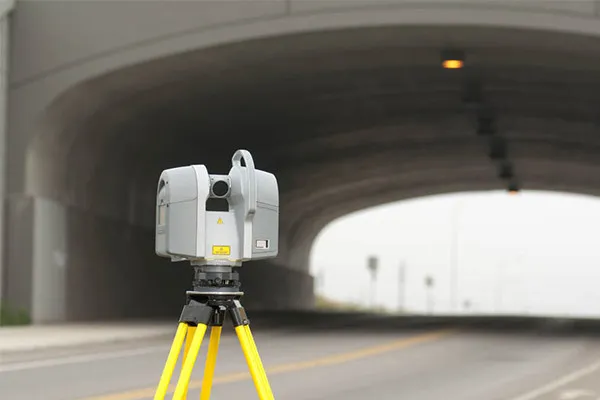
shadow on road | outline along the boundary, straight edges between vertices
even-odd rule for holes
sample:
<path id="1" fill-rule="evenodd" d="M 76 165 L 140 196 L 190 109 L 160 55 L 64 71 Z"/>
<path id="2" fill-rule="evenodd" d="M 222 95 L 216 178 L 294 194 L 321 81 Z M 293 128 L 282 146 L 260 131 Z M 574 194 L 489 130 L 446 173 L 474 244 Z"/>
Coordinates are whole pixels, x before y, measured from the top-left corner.
<path id="1" fill-rule="evenodd" d="M 388 316 L 376 314 L 349 312 L 277 311 L 269 312 L 262 311 L 250 315 L 252 330 L 275 329 L 291 330 L 304 333 L 317 332 L 322 333 L 327 331 L 336 332 L 346 331 L 350 332 L 389 333 L 395 331 L 420 331 L 426 329 L 452 328 L 483 333 L 530 334 L 560 336 L 559 335 L 600 337 L 600 320 L 580 318 L 562 318 L 519 316 L 426 316 L 418 315 L 396 316 Z"/>

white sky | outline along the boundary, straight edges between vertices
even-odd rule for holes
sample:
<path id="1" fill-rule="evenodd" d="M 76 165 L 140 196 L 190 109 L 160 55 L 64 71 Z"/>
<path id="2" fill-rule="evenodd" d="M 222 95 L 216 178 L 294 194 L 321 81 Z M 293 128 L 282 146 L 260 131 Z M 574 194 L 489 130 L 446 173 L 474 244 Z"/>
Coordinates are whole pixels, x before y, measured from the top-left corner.
<path id="1" fill-rule="evenodd" d="M 399 303 L 399 266 L 403 261 L 406 266 L 406 278 L 404 304 L 409 311 L 427 312 L 427 293 L 424 283 L 425 276 L 429 274 L 436 280 L 431 295 L 434 312 L 450 312 L 450 260 L 453 226 L 457 232 L 458 297 L 461 312 L 466 312 L 462 306 L 466 298 L 472 303 L 470 312 L 491 313 L 524 313 L 554 315 L 600 316 L 600 198 L 558 193 L 524 192 L 512 197 L 503 191 L 438 196 L 395 203 L 355 213 L 333 222 L 321 232 L 315 243 L 311 256 L 311 272 L 317 279 L 318 292 L 339 300 L 369 302 L 369 276 L 365 261 L 370 254 L 379 256 L 379 270 L 376 288 L 376 303 L 395 310 Z"/>

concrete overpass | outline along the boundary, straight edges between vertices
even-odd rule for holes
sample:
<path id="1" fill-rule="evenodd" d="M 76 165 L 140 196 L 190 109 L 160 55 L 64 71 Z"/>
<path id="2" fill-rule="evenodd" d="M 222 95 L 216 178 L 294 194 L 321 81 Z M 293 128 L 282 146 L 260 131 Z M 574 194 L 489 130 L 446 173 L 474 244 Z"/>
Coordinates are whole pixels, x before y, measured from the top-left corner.
<path id="1" fill-rule="evenodd" d="M 600 35 L 599 2 L 477 1 L 284 1 L 227 2 L 40 2 L 18 1 L 6 19 L 9 23 L 8 116 L 3 146 L 5 181 L 2 187 L 5 202 L 1 299 L 12 308 L 28 310 L 34 322 L 177 314 L 192 271 L 184 265 L 171 265 L 153 254 L 155 183 L 162 168 L 192 163 L 207 163 L 213 172 L 227 172 L 232 151 L 243 146 L 252 151 L 259 168 L 276 172 L 281 186 L 281 254 L 273 263 L 250 263 L 242 269 L 248 307 L 269 308 L 267 294 L 279 308 L 309 308 L 312 303 L 312 280 L 308 273 L 308 257 L 314 237 L 331 220 L 358 209 L 400 199 L 447 192 L 504 188 L 513 183 L 526 188 L 597 194 L 600 190 L 600 108 Z M 466 55 L 466 67 L 458 71 L 440 68 L 440 52 L 446 48 L 462 49 Z"/>

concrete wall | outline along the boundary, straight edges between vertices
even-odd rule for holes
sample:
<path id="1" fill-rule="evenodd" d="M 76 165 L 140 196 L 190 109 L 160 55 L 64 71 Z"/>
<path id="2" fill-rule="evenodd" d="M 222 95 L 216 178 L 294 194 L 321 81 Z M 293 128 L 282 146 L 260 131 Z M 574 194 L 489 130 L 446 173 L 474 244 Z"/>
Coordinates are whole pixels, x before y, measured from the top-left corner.
<path id="1" fill-rule="evenodd" d="M 244 304 L 248 309 L 265 310 L 300 310 L 311 309 L 314 305 L 314 278 L 306 272 L 293 270 L 263 261 L 255 261 L 244 264 L 239 270 L 244 294 Z"/>
<path id="2" fill-rule="evenodd" d="M 154 254 L 154 232 L 146 228 L 133 226 L 123 221 L 96 216 L 91 213 L 71 208 L 68 212 L 67 232 L 69 273 L 66 284 L 67 305 L 66 306 L 67 320 L 83 320 L 178 315 L 193 275 L 191 269 L 183 264 L 172 264 Z"/>

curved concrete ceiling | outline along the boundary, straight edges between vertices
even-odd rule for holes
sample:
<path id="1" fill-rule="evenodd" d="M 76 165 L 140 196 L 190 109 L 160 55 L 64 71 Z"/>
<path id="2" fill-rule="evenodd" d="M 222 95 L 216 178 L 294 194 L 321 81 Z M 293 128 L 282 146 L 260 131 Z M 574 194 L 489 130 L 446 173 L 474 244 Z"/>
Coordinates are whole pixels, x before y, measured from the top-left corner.
<path id="1" fill-rule="evenodd" d="M 498 165 L 489 159 L 490 138 L 476 135 L 478 110 L 493 111 L 498 131 L 496 135 L 506 139 L 508 153 L 520 185 L 527 188 L 597 194 L 600 147 L 597 104 L 600 99 L 600 39 L 557 33 L 477 27 L 435 27 L 412 26 L 329 31 L 243 42 L 185 54 L 115 72 L 76 87 L 56 104 L 65 119 L 54 119 L 56 133 L 39 142 L 61 157 L 63 163 L 35 190 L 75 205 L 152 226 L 155 184 L 161 169 L 189 163 L 205 163 L 213 173 L 227 172 L 233 150 L 244 147 L 252 151 L 258 168 L 275 172 L 280 180 L 283 246 L 280 260 L 294 267 L 305 268 L 310 244 L 320 229 L 338 216 L 369 206 L 405 198 L 456 191 L 503 188 L 508 184 L 498 178 Z M 440 67 L 440 51 L 449 41 L 467 52 L 467 69 L 446 71 Z M 471 85 L 481 86 L 481 101 L 475 108 L 463 101 Z M 84 101 L 88 114 L 79 112 Z M 138 209 L 132 217 L 132 200 Z"/>

